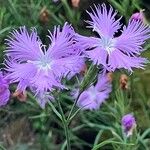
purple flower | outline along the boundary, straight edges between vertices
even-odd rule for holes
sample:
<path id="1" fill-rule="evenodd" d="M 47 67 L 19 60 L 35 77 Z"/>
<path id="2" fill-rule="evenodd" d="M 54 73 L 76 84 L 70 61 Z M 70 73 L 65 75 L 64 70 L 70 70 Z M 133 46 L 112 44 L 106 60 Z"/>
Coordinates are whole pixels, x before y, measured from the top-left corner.
<path id="1" fill-rule="evenodd" d="M 125 133 L 127 137 L 131 136 L 133 132 L 133 129 L 136 128 L 136 122 L 134 116 L 132 114 L 128 114 L 123 116 L 121 121 L 124 132 Z"/>
<path id="2" fill-rule="evenodd" d="M 137 68 L 143 68 L 145 63 L 147 63 L 147 59 L 140 57 L 140 55 L 143 50 L 141 46 L 146 42 L 144 41 L 150 38 L 150 29 L 148 25 L 144 25 L 139 19 L 139 21 L 133 20 L 129 20 L 129 21 L 128 25 L 123 27 L 122 34 L 118 37 L 114 37 L 115 33 L 121 28 L 120 19 L 120 18 L 116 20 L 115 18 L 118 12 L 114 12 L 113 8 L 111 6 L 108 11 L 105 4 L 101 5 L 103 6 L 97 5 L 99 6 L 95 6 L 95 11 L 93 8 L 91 13 L 87 12 L 90 16 L 92 21 L 88 21 L 86 22 L 90 25 L 87 27 L 91 28 L 98 33 L 99 37 L 100 38 L 92 37 L 88 37 L 82 36 L 77 34 L 77 38 L 80 43 L 82 47 L 85 51 L 85 55 L 92 60 L 94 64 L 102 64 L 107 70 L 112 71 L 123 68 L 127 69 L 132 72 L 132 67 Z"/>
<path id="3" fill-rule="evenodd" d="M 75 45 L 74 35 L 75 33 L 72 27 L 66 23 L 61 30 L 60 26 L 54 28 L 54 33 L 49 32 L 50 34 L 49 38 L 51 43 L 46 51 L 45 45 L 43 45 L 36 32 L 34 28 L 31 33 L 28 33 L 25 27 L 20 28 L 20 30 L 12 32 L 12 36 L 7 41 L 8 48 L 7 46 L 6 54 L 8 58 L 5 63 L 9 74 L 6 76 L 10 79 L 11 83 L 19 82 L 17 90 L 24 91 L 28 87 L 34 90 L 37 95 L 41 95 L 54 89 L 55 87 L 60 88 L 65 88 L 61 83 L 61 79 L 66 76 L 70 73 L 77 73 L 84 63 L 82 58 L 80 55 L 79 47 Z"/>
<path id="4" fill-rule="evenodd" d="M 0 106 L 2 106 L 6 105 L 9 100 L 10 94 L 9 87 L 9 83 L 8 82 L 3 75 L 1 71 L 0 72 Z"/>
<path id="5" fill-rule="evenodd" d="M 93 85 L 83 92 L 80 96 L 77 104 L 78 106 L 83 108 L 84 109 L 94 110 L 99 109 L 100 105 L 108 98 L 109 94 L 111 91 L 111 85 L 106 75 L 99 75 L 97 83 L 95 86 Z"/>

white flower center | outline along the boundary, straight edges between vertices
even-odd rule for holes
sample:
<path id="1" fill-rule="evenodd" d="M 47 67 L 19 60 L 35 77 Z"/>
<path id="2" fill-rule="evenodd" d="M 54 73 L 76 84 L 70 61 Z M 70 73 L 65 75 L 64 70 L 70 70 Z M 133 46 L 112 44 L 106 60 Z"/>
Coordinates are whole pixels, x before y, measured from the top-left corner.
<path id="1" fill-rule="evenodd" d="M 115 43 L 114 39 L 110 38 L 102 37 L 101 40 L 101 47 L 107 51 L 109 55 L 112 51 L 116 50 L 114 48 Z"/>
<path id="2" fill-rule="evenodd" d="M 44 55 L 38 60 L 36 61 L 28 61 L 28 63 L 31 63 L 37 66 L 38 69 L 47 71 L 47 70 L 51 69 L 52 62 L 49 58 Z"/>

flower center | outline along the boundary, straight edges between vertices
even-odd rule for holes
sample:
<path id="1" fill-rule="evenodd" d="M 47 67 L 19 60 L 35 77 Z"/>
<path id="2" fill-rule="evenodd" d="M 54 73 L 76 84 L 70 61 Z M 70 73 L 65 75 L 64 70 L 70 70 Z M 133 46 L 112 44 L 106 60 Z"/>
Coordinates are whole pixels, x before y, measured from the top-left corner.
<path id="1" fill-rule="evenodd" d="M 116 50 L 114 48 L 115 43 L 113 39 L 104 37 L 102 37 L 101 40 L 101 47 L 107 51 L 109 55 L 112 51 Z"/>
<path id="2" fill-rule="evenodd" d="M 46 70 L 44 71 L 51 69 L 52 62 L 49 58 L 44 55 L 38 60 L 36 61 L 28 61 L 28 62 L 33 64 L 37 66 L 37 68 L 39 68 L 41 70 Z"/>

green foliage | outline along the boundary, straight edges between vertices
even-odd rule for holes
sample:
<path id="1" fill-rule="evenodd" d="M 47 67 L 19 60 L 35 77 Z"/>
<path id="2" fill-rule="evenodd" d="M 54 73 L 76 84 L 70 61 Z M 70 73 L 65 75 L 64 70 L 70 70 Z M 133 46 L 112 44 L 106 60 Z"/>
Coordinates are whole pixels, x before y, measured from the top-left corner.
<path id="1" fill-rule="evenodd" d="M 69 125 L 69 132 L 72 150 L 104 150 L 108 149 L 113 150 L 149 150 L 150 144 L 150 85 L 149 87 L 150 80 L 149 76 L 150 72 L 149 64 L 145 71 L 136 71 L 134 75 L 130 75 L 127 90 L 121 90 L 119 87 L 119 77 L 122 72 L 117 72 L 114 74 L 113 91 L 109 99 L 103 104 L 99 110 L 95 111 L 84 111 L 75 107 L 72 107 L 73 103 L 72 98 L 68 93 L 68 91 L 64 91 L 57 96 L 55 102 L 49 102 L 45 109 L 41 109 L 38 105 L 32 93 L 28 92 L 28 97 L 26 102 L 19 102 L 16 98 L 12 98 L 8 106 L 0 109 L 0 149 L 5 150 L 36 150 L 66 150 L 67 144 L 61 122 L 62 120 Z M 87 19 L 86 16 L 81 15 L 86 11 L 81 8 L 75 8 L 65 0 L 55 3 L 51 0 L 0 0 L 0 62 L 3 62 L 3 52 L 5 49 L 4 39 L 8 36 L 10 31 L 21 26 L 36 27 L 40 36 L 45 44 L 47 41 L 46 34 L 48 29 L 51 31 L 54 25 L 61 25 L 66 21 L 72 24 L 78 32 L 84 32 L 85 34 L 89 34 L 87 30 L 85 30 L 85 26 L 82 26 L 82 19 Z M 110 0 L 108 1 L 125 17 L 126 23 L 134 11 L 142 9 L 140 0 Z M 123 133 L 121 125 L 121 119 L 124 114 L 130 113 L 131 112 L 135 115 L 137 123 L 137 127 L 133 134 L 129 139 Z M 88 71 L 80 87 L 81 92 L 89 86 L 90 84 L 95 82 L 98 70 L 95 66 L 91 66 Z M 73 84 L 76 79 L 72 79 L 68 85 L 69 89 L 74 88 Z M 43 11 L 46 13 L 46 21 L 42 16 Z M 150 42 L 144 48 L 148 50 L 150 47 Z M 149 52 L 144 54 L 146 56 L 150 58 Z M 87 2 L 81 0 L 82 5 Z M 25 123 L 29 124 L 28 127 L 24 126 Z M 60 114 L 59 108 L 62 109 Z M 59 99 L 59 103 L 57 103 L 58 97 Z M 22 122 L 22 118 L 26 118 Z"/>

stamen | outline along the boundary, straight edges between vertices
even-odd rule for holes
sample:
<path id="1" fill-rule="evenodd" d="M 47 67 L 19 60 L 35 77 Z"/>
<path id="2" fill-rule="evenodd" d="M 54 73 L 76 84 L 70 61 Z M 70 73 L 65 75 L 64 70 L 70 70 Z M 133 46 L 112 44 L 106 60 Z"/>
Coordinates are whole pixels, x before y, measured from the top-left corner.
<path id="1" fill-rule="evenodd" d="M 114 49 L 115 44 L 114 40 L 110 38 L 102 37 L 101 40 L 101 44 L 102 48 L 106 50 L 108 52 L 109 56 L 111 52 L 115 50 Z"/>
<path id="2" fill-rule="evenodd" d="M 44 55 L 43 57 L 36 61 L 30 61 L 30 60 L 26 62 L 31 63 L 35 65 L 41 70 L 47 70 L 51 69 L 52 61 L 50 60 Z"/>

